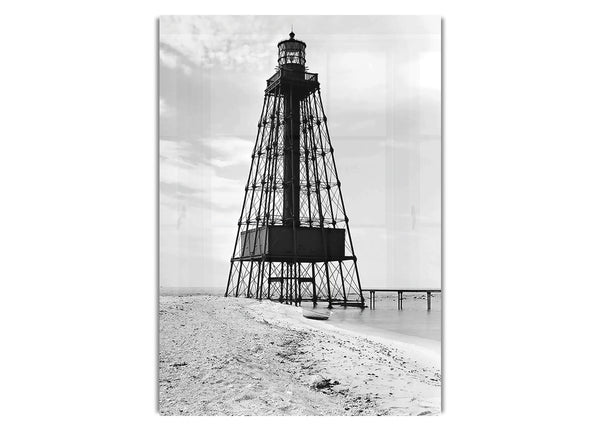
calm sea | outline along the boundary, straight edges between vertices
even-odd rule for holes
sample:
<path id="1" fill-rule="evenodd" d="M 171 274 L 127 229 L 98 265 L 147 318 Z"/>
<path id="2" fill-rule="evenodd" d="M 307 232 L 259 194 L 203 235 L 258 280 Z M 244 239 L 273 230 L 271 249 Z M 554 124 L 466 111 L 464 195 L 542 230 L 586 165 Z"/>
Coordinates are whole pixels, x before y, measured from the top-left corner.
<path id="1" fill-rule="evenodd" d="M 345 308 L 337 307 L 333 309 L 330 318 L 326 322 L 334 326 L 353 331 L 399 341 L 412 343 L 435 350 L 440 352 L 441 342 L 441 295 L 432 295 L 431 311 L 427 311 L 427 302 L 424 295 L 411 295 L 403 300 L 403 310 L 398 310 L 396 294 L 392 296 L 385 296 L 378 292 L 376 297 L 377 301 L 374 311 L 367 308 L 363 310 L 352 307 Z M 306 304 L 302 306 L 313 308 L 311 303 Z M 368 296 L 364 299 L 368 302 Z"/>

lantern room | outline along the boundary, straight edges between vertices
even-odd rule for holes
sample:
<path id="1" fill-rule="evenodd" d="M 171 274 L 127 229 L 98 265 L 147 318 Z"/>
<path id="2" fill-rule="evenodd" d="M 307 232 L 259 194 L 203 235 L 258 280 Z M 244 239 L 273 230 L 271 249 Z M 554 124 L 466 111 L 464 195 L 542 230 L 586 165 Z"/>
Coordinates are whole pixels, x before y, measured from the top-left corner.
<path id="1" fill-rule="evenodd" d="M 282 41 L 278 43 L 278 64 L 280 68 L 292 70 L 305 70 L 305 52 L 306 44 L 299 40 L 294 39 L 295 35 L 293 31 L 289 35 L 290 39 Z"/>

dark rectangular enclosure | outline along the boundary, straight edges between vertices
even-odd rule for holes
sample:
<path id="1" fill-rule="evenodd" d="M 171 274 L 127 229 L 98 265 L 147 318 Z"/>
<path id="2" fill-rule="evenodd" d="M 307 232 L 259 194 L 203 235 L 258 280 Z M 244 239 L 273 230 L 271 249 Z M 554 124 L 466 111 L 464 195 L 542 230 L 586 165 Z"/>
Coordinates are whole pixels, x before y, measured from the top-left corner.
<path id="1" fill-rule="evenodd" d="M 294 256 L 294 228 L 290 226 L 267 226 L 253 229 L 240 233 L 240 257 L 259 256 L 264 254 L 272 258 L 283 257 L 289 258 Z M 313 260 L 330 260 L 343 259 L 345 255 L 345 229 L 300 227 L 296 227 L 296 254 L 299 259 L 306 258 Z"/>

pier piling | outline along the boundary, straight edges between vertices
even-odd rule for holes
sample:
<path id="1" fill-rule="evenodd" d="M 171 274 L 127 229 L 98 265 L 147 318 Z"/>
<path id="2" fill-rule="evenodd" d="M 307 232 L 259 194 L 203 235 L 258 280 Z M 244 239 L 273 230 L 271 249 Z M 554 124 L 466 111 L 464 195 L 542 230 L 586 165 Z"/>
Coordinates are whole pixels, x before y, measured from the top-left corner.
<path id="1" fill-rule="evenodd" d="M 432 293 L 441 293 L 441 289 L 362 289 L 363 292 L 368 290 L 369 294 L 369 309 L 375 309 L 375 292 L 397 292 L 397 306 L 398 310 L 403 310 L 403 293 L 427 293 L 427 311 L 431 311 L 431 299 Z"/>

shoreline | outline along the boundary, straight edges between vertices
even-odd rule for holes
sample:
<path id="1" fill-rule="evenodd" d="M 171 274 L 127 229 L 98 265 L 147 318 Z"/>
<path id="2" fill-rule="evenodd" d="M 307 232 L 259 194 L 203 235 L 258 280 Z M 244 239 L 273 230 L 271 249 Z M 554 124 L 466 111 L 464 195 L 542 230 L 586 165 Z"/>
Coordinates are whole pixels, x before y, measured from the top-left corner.
<path id="1" fill-rule="evenodd" d="M 301 307 L 296 307 L 279 303 L 276 301 L 270 301 L 273 304 L 285 308 L 277 310 L 281 313 L 273 318 L 275 322 L 284 320 L 288 318 L 301 329 L 304 326 L 331 333 L 343 334 L 347 336 L 363 338 L 391 347 L 406 351 L 410 351 L 421 360 L 426 361 L 429 365 L 441 367 L 441 343 L 434 340 L 422 337 L 393 332 L 388 330 L 377 330 L 374 335 L 361 328 L 359 323 L 348 324 L 347 322 L 333 322 L 329 320 L 322 321 L 307 319 L 302 316 Z M 251 309 L 258 308 L 249 305 Z M 249 301 L 261 302 L 250 299 Z"/>
<path id="2" fill-rule="evenodd" d="M 383 329 L 368 327 L 371 331 L 367 331 L 361 327 L 360 323 L 334 322 L 327 323 L 328 327 L 346 331 L 357 336 L 366 337 L 385 344 L 390 344 L 402 348 L 412 348 L 415 352 L 419 351 L 425 357 L 438 367 L 441 367 L 441 341 L 436 340 L 429 338 Z"/>
<path id="3" fill-rule="evenodd" d="M 440 413 L 441 393 L 440 357 L 431 351 L 427 352 L 417 345 L 364 334 L 326 323 L 303 318 L 300 308 L 271 302 L 203 295 L 160 295 L 160 351 L 159 358 L 160 414 L 168 415 L 427 415 Z"/>
<path id="4" fill-rule="evenodd" d="M 367 323 L 364 325 L 357 322 L 337 321 L 331 319 L 320 323 L 326 325 L 321 328 L 326 331 L 339 329 L 358 336 L 362 336 L 377 340 L 383 343 L 388 343 L 404 345 L 406 344 L 414 346 L 419 350 L 422 350 L 426 356 L 433 356 L 433 360 L 437 360 L 437 366 L 441 367 L 441 339 L 436 339 L 428 337 L 403 333 L 376 327 Z M 161 293 L 160 296 L 171 297 L 187 297 L 202 296 L 219 298 L 223 298 L 222 294 L 198 292 L 180 294 L 169 292 L 167 293 Z M 395 301 L 395 295 L 393 296 L 377 296 L 377 303 L 391 303 Z M 409 301 L 412 299 L 424 299 L 421 294 L 413 294 L 405 297 L 405 301 Z M 285 304 L 270 300 L 264 300 L 265 303 L 279 304 L 284 305 Z M 396 308 L 380 308 L 377 310 L 392 311 L 396 311 Z M 300 321 L 309 322 L 309 319 L 299 319 Z M 324 307 L 327 303 L 321 303 Z M 438 297 L 438 293 L 434 296 Z"/>

